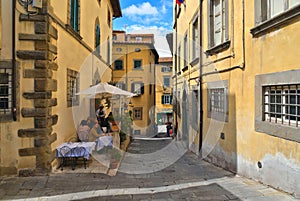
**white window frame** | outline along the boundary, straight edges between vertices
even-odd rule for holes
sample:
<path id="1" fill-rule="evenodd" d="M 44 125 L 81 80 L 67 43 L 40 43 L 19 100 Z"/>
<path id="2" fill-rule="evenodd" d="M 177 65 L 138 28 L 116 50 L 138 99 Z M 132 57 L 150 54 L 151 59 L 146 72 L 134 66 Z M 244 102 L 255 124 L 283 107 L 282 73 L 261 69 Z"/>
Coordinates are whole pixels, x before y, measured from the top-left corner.
<path id="1" fill-rule="evenodd" d="M 272 123 L 298 127 L 300 126 L 300 84 L 296 85 L 278 85 L 264 86 L 263 89 L 264 96 L 263 107 L 264 105 L 263 112 L 263 120 L 266 121 L 272 122 Z M 295 103 L 291 103 L 291 96 L 295 96 Z M 292 107 L 295 107 L 295 114 L 290 112 Z M 292 118 L 295 117 L 295 119 Z M 299 114 L 298 112 L 299 109 Z"/>
<path id="2" fill-rule="evenodd" d="M 167 105 L 168 104 L 172 104 L 172 95 L 170 94 L 163 94 L 161 98 L 162 98 L 162 102 L 161 100 L 162 104 Z"/>
<path id="3" fill-rule="evenodd" d="M 209 7 L 209 16 L 208 28 L 209 42 L 208 47 L 211 48 L 222 44 L 228 41 L 229 40 L 228 15 L 228 0 L 210 0 L 208 5 Z M 220 10 L 216 10 L 218 9 L 217 2 L 220 2 Z M 218 41 L 217 38 L 217 34 L 220 34 L 220 38 Z M 217 22 L 219 15 L 221 20 L 222 21 L 218 22 Z M 222 24 L 219 27 L 218 24 Z"/>

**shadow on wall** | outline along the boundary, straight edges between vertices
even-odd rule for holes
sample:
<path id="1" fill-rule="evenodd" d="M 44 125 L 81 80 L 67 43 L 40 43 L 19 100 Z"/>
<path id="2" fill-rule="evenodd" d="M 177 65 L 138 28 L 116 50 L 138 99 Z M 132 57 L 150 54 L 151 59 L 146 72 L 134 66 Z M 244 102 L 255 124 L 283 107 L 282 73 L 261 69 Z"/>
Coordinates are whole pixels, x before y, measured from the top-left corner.
<path id="1" fill-rule="evenodd" d="M 232 94 L 228 94 L 228 109 L 227 114 L 229 115 L 225 118 L 225 122 L 214 119 L 214 117 L 208 118 L 204 117 L 204 121 L 210 121 L 209 126 L 214 128 L 206 128 L 207 132 L 206 136 L 204 137 L 203 144 L 202 155 L 206 161 L 230 171 L 236 173 L 237 171 L 237 140 L 236 117 L 236 97 Z M 220 129 L 216 129 L 217 126 Z"/>

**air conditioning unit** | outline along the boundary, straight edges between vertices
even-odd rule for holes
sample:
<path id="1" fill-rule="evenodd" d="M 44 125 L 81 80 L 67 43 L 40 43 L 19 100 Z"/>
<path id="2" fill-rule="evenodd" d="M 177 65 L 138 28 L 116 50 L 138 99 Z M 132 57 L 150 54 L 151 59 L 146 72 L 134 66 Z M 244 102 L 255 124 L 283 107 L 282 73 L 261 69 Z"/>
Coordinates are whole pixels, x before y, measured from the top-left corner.
<path id="1" fill-rule="evenodd" d="M 32 7 L 42 8 L 42 0 L 32 0 Z"/>

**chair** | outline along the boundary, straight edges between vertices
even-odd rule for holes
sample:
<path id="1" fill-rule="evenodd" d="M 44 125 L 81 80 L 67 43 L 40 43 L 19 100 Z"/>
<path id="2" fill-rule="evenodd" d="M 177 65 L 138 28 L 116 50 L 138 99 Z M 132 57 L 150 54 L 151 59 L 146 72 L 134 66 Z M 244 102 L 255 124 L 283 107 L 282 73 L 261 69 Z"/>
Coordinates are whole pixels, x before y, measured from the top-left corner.
<path id="1" fill-rule="evenodd" d="M 72 156 L 71 153 L 71 148 L 68 146 L 64 146 L 60 148 L 59 151 L 58 156 L 61 160 L 60 162 L 60 166 L 58 166 L 62 169 L 60 170 L 63 170 L 63 166 L 65 165 L 66 161 L 67 158 Z"/>

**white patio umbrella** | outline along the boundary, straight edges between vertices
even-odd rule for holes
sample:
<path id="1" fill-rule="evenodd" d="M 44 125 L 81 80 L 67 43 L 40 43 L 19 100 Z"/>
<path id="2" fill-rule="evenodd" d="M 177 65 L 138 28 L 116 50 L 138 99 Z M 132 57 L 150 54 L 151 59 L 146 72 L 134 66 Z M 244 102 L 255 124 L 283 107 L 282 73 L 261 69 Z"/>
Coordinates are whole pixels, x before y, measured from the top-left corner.
<path id="1" fill-rule="evenodd" d="M 84 94 L 89 95 L 103 94 L 103 95 L 107 94 L 112 95 L 117 95 L 129 97 L 136 96 L 136 94 L 126 91 L 114 86 L 109 84 L 105 82 L 104 83 L 100 83 L 96 85 L 95 85 L 77 93 L 75 94 L 78 95 Z"/>

